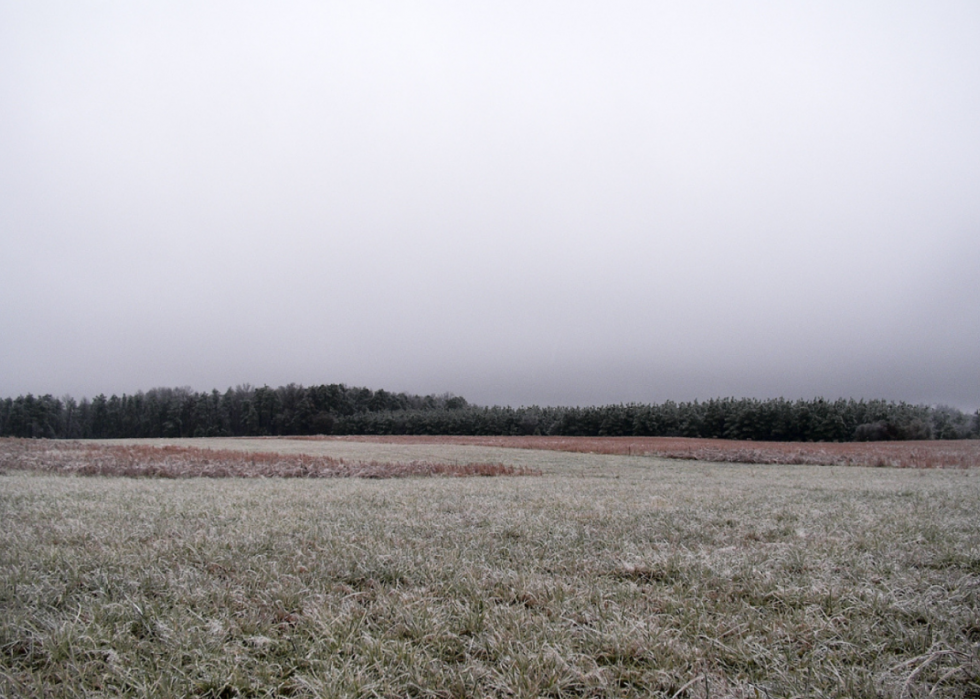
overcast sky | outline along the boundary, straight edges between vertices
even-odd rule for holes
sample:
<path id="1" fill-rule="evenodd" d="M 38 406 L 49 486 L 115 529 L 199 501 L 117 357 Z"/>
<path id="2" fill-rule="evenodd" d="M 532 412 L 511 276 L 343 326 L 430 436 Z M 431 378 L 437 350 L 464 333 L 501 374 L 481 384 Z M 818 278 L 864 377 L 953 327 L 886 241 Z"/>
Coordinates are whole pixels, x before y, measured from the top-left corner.
<path id="1" fill-rule="evenodd" d="M 86 396 L 186 385 L 201 391 L 241 384 L 342 383 L 423 394 L 451 392 L 481 404 L 593 404 L 725 396 L 881 398 L 980 407 L 980 4 L 976 0 L 904 2 L 587 2 L 567 1 L 326 2 L 0 1 L 0 397 L 25 393 Z"/>

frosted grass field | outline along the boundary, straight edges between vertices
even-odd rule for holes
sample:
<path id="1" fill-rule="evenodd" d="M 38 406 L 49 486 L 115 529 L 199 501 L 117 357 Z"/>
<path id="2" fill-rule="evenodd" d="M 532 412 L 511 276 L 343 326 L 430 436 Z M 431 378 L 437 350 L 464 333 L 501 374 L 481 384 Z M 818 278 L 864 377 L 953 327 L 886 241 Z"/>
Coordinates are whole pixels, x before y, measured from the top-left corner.
<path id="1" fill-rule="evenodd" d="M 456 446 L 214 439 L 215 448 L 318 449 L 348 459 L 498 462 L 541 470 L 540 476 L 475 478 L 339 479 L 148 479 L 53 476 L 8 469 L 0 487 L 0 696 L 615 697 L 967 697 L 980 695 L 980 471 L 692 463 L 652 458 Z"/>

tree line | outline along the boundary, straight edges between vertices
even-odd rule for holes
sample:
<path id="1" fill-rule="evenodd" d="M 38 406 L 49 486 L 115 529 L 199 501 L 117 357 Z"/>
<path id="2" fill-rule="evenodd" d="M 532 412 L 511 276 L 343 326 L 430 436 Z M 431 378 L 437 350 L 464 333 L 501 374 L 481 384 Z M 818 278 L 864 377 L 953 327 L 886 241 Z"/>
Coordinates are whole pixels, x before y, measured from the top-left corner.
<path id="1" fill-rule="evenodd" d="M 574 407 L 484 407 L 469 404 L 464 398 L 450 394 L 421 396 L 335 384 L 306 387 L 291 384 L 277 388 L 241 386 L 224 391 L 195 392 L 188 388 L 156 388 L 130 395 L 76 399 L 29 395 L 0 400 L 0 436 L 39 438 L 99 438 L 330 435 L 489 435 L 632 436 L 673 436 L 765 441 L 829 441 L 979 438 L 980 410 L 971 415 L 947 406 L 934 407 L 882 400 L 806 400 L 723 398 L 704 401 Z"/>

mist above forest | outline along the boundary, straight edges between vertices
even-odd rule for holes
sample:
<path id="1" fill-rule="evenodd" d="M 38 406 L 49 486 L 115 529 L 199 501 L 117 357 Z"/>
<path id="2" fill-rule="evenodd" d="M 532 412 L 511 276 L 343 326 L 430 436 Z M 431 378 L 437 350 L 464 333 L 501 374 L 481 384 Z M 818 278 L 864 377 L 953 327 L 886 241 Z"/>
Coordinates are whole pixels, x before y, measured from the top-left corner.
<path id="1" fill-rule="evenodd" d="M 980 4 L 973 0 L 902 3 L 826 1 L 812 3 L 537 0 L 373 2 L 226 0 L 200 2 L 0 2 L 0 395 L 123 395 L 154 386 L 315 385 L 336 379 L 420 395 L 452 390 L 481 405 L 591 405 L 706 400 L 719 396 L 879 398 L 974 410 L 980 407 L 980 120 Z"/>

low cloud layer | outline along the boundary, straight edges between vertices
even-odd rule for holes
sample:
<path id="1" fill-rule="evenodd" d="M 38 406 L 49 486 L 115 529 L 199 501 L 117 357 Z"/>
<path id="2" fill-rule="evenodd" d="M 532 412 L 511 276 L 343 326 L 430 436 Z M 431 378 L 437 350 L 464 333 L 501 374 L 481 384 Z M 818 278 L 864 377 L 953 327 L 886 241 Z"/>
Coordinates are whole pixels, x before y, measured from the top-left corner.
<path id="1" fill-rule="evenodd" d="M 224 388 L 235 384 L 344 383 L 418 393 L 454 392 L 480 404 L 580 404 L 735 396 L 888 398 L 973 408 L 980 405 L 980 127 L 980 9 L 974 2 L 823 4 L 807 7 L 751 3 L 456 3 L 93 3 L 7 3 L 0 17 L 0 394 L 131 392 L 160 385 Z"/>

